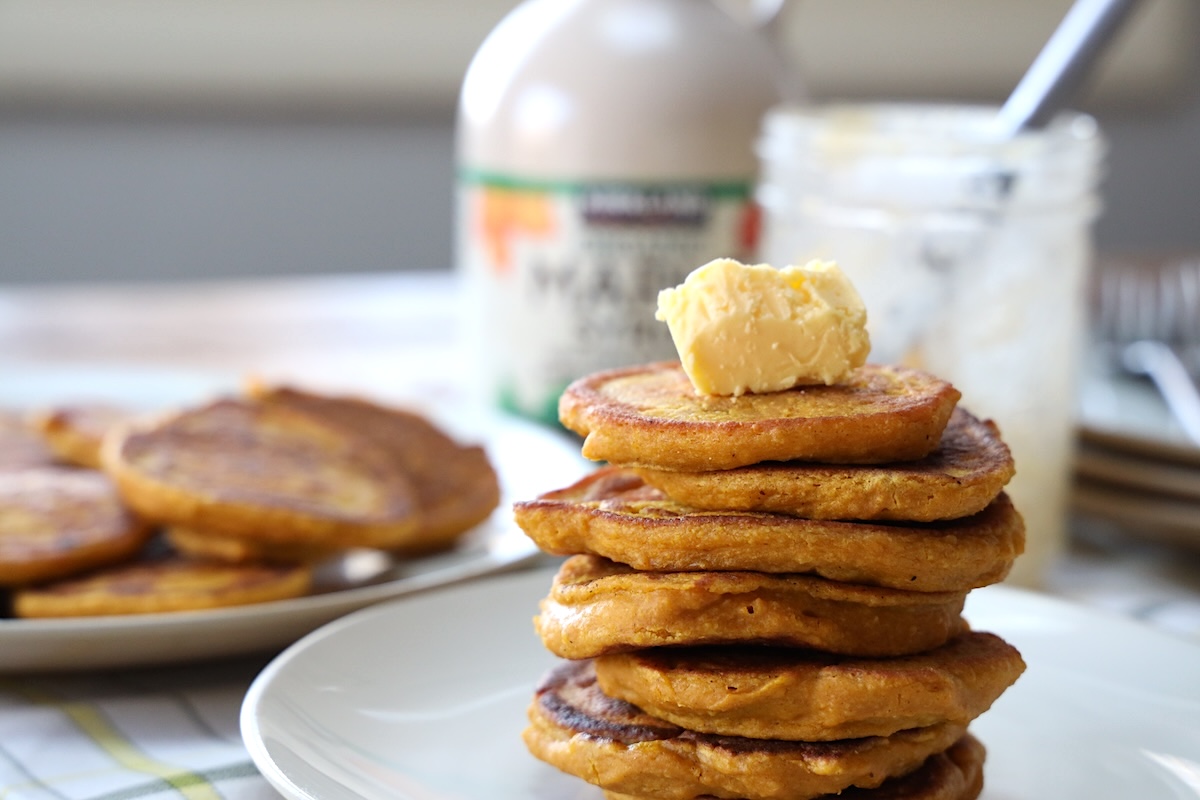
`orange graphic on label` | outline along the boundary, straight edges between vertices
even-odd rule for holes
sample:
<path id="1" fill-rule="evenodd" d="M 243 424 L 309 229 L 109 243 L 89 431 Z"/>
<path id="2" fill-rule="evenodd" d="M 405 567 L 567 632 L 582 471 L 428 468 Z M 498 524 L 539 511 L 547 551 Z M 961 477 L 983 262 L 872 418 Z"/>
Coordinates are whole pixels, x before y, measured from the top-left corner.
<path id="1" fill-rule="evenodd" d="M 480 187 L 475 199 L 475 218 L 478 224 L 476 233 L 483 243 L 493 270 L 498 274 L 508 273 L 513 267 L 512 238 L 519 234 L 534 238 L 546 238 L 554 235 L 555 223 L 553 210 L 548 196 L 541 192 L 495 187 Z"/>
<path id="2" fill-rule="evenodd" d="M 751 256 L 756 252 L 762 229 L 762 216 L 761 207 L 755 202 L 748 202 L 743 210 L 738 233 L 738 244 L 746 256 Z"/>

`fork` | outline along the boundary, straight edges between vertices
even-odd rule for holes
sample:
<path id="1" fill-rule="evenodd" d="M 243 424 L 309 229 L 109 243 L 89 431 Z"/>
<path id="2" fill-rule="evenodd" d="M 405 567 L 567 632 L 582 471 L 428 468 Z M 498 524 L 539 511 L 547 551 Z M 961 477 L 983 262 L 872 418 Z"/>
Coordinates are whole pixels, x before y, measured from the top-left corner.
<path id="1" fill-rule="evenodd" d="M 1097 303 L 1093 323 L 1097 338 L 1109 348 L 1111 360 L 1128 373 L 1149 378 L 1155 385 L 1172 414 L 1192 441 L 1200 445 L 1200 392 L 1192 376 L 1188 361 L 1200 347 L 1200 260 L 1184 260 L 1165 265 L 1156 270 L 1110 268 L 1100 272 L 1096 285 Z"/>

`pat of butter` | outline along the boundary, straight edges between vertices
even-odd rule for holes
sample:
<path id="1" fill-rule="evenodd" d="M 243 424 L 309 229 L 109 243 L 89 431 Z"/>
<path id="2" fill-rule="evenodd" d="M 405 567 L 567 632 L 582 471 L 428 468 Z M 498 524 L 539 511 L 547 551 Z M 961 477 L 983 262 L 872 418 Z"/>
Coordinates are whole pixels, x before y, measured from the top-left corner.
<path id="1" fill-rule="evenodd" d="M 854 287 L 835 262 L 816 261 L 778 269 L 766 264 L 748 265 L 729 259 L 717 259 L 694 270 L 680 286 L 660 291 L 656 318 L 667 323 L 687 375 L 698 392 L 713 395 L 735 395 L 781 391 L 800 385 L 837 383 L 865 362 L 870 348 L 865 306 Z"/>

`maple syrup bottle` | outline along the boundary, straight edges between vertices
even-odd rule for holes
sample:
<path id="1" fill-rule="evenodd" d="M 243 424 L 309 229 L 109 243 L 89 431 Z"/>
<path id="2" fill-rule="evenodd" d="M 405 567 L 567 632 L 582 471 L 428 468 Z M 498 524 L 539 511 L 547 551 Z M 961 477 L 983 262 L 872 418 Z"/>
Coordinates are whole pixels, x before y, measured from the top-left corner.
<path id="1" fill-rule="evenodd" d="M 457 267 L 468 291 L 468 336 L 478 378 L 491 403 L 529 417 L 553 422 L 559 394 L 569 381 L 599 369 L 676 357 L 666 326 L 653 318 L 657 294 L 714 257 L 754 258 L 759 218 L 752 194 L 759 165 L 753 147 L 765 112 L 781 99 L 781 75 L 763 32 L 734 19 L 711 0 L 527 0 L 502 20 L 476 53 L 463 82 L 458 111 Z"/>

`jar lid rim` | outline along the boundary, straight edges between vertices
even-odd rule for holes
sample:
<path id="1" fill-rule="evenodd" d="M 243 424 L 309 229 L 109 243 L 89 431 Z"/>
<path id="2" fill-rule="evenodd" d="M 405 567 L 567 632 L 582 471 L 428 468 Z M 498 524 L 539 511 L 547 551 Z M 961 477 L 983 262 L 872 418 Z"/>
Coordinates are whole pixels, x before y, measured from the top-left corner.
<path id="1" fill-rule="evenodd" d="M 787 104 L 771 108 L 764 118 L 758 150 L 763 157 L 798 152 L 797 145 L 805 145 L 804 151 L 816 148 L 824 154 L 870 154 L 923 157 L 933 154 L 950 157 L 988 155 L 1028 158 L 1064 148 L 1103 151 L 1104 141 L 1097 120 L 1088 114 L 1070 111 L 1060 113 L 1045 129 L 1005 137 L 996 124 L 998 108 L 994 106 L 909 103 L 837 103 L 824 105 L 802 106 Z"/>

